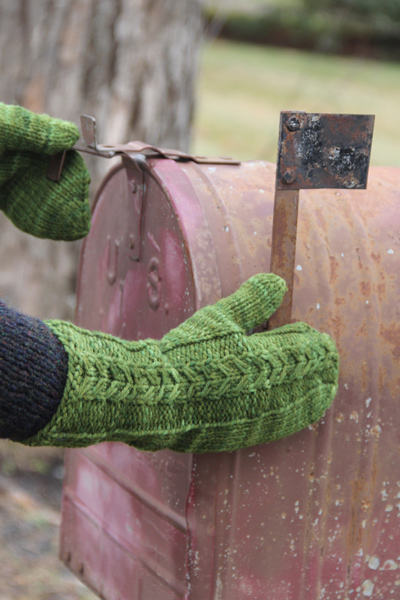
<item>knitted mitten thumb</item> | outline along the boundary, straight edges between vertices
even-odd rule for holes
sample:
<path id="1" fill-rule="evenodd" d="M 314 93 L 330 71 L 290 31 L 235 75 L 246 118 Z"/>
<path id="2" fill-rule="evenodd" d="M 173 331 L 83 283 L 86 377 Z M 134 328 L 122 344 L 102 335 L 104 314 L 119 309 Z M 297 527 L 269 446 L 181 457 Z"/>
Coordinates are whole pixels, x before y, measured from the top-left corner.
<path id="1" fill-rule="evenodd" d="M 103 333 L 90 332 L 61 321 L 48 321 L 47 327 L 61 344 L 68 358 L 68 371 L 63 397 L 48 424 L 22 443 L 30 445 L 44 445 L 78 447 L 105 441 L 122 441 L 140 449 L 153 451 L 167 448 L 181 452 L 213 452 L 238 449 L 288 436 L 319 419 L 331 403 L 337 391 L 339 362 L 337 350 L 331 338 L 302 323 L 259 334 L 247 335 L 248 331 L 268 318 L 279 305 L 285 292 L 285 282 L 275 275 L 262 274 L 252 278 L 231 296 L 200 310 L 180 326 L 168 333 L 161 341 L 151 340 L 127 342 Z"/>
<path id="2" fill-rule="evenodd" d="M 18 106 L 11 106 L 0 103 L 0 208 L 19 229 L 36 237 L 70 241 L 84 237 L 90 229 L 91 217 L 88 196 L 90 179 L 88 171 L 81 156 L 75 151 L 68 151 L 59 182 L 50 181 L 47 177 L 47 171 L 51 155 L 71 148 L 80 136 L 79 131 L 74 124 L 49 117 L 45 115 L 38 115 Z"/>

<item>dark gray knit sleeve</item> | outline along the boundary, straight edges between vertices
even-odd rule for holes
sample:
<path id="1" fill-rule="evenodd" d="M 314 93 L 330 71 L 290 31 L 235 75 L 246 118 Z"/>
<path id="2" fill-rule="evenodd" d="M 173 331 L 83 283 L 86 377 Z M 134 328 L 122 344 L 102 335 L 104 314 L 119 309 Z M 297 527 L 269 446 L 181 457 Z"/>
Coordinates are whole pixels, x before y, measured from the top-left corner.
<path id="1" fill-rule="evenodd" d="M 68 357 L 62 345 L 46 325 L 38 319 L 27 316 L 9 307 L 0 299 L 0 438 L 8 438 L 14 441 L 22 441 L 36 434 L 49 422 L 57 410 L 62 398 L 68 371 Z"/>

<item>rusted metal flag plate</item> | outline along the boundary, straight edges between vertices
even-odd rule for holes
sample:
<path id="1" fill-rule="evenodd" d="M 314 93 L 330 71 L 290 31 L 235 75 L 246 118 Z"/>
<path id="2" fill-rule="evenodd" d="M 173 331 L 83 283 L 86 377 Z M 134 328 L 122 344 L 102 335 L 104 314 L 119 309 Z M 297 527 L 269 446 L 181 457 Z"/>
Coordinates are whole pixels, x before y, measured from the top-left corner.
<path id="1" fill-rule="evenodd" d="M 287 111 L 282 111 L 281 116 L 277 166 L 277 189 L 347 188 L 356 189 L 366 189 L 374 122 L 374 115 L 321 114 Z"/>

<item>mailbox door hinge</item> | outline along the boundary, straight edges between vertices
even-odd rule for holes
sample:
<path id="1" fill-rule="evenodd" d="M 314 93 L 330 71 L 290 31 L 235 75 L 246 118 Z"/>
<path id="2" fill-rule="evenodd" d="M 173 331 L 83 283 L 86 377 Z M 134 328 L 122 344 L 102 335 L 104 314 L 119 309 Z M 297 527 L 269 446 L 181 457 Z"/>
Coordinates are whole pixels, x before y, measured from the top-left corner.
<path id="1" fill-rule="evenodd" d="M 130 157 L 122 155 L 122 161 L 127 177 L 127 183 L 126 192 L 128 196 L 128 258 L 136 261 L 140 261 L 141 235 L 143 206 L 145 191 L 145 174 L 138 163 Z"/>

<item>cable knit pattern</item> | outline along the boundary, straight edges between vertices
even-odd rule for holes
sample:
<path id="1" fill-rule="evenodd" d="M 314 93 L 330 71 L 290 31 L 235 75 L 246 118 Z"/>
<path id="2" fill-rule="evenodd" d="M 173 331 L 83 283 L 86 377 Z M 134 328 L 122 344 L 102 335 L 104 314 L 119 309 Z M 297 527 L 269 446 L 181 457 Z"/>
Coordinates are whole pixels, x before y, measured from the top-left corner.
<path id="1" fill-rule="evenodd" d="M 27 316 L 9 307 L 0 299 L 0 437 L 20 441 L 39 432 L 51 419 L 59 406 L 65 387 L 68 370 L 68 357 L 59 341 L 42 321 Z"/>
<path id="2" fill-rule="evenodd" d="M 0 207 L 18 228 L 37 237 L 70 241 L 86 236 L 90 228 L 91 217 L 88 199 L 90 176 L 83 160 L 77 152 L 71 151 L 67 153 L 60 181 L 56 183 L 47 178 L 47 169 L 51 155 L 71 148 L 79 137 L 79 130 L 74 124 L 42 115 L 38 115 L 18 106 L 11 106 L 0 103 Z"/>
<path id="3" fill-rule="evenodd" d="M 272 331 L 248 336 L 247 332 L 270 316 L 280 304 L 286 285 L 278 276 L 263 274 L 252 278 L 233 295 L 199 311 L 184 323 L 170 332 L 160 341 L 151 340 L 127 342 L 106 334 L 90 332 L 60 321 L 49 321 L 48 325 L 64 346 L 69 358 L 68 378 L 61 404 L 51 421 L 38 434 L 23 442 L 29 445 L 48 445 L 74 447 L 85 446 L 104 441 L 123 441 L 140 449 L 153 451 L 168 448 L 182 452 L 213 452 L 236 449 L 274 440 L 290 435 L 319 419 L 330 405 L 337 391 L 339 362 L 337 350 L 331 338 L 302 323 L 291 325 Z"/>

